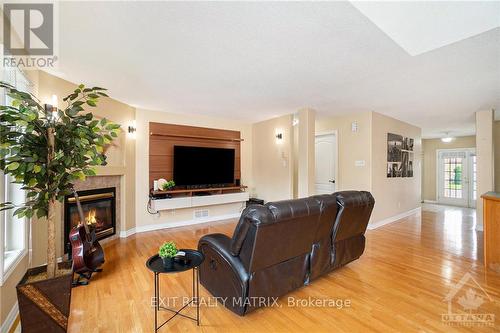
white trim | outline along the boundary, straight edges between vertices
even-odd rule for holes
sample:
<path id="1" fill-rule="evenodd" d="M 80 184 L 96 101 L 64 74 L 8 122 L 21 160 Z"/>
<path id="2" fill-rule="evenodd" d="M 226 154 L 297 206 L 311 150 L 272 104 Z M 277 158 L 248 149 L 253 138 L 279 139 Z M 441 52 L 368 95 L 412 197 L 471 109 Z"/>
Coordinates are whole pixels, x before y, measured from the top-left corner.
<path id="1" fill-rule="evenodd" d="M 370 230 L 373 230 L 385 225 L 398 221 L 404 218 L 421 212 L 421 207 L 417 207 L 417 208 L 404 212 L 382 220 L 377 222 L 371 223 L 369 223 L 367 228 Z"/>
<path id="2" fill-rule="evenodd" d="M 19 313 L 18 303 L 16 302 L 13 307 L 12 307 L 5 320 L 2 324 L 0 328 L 0 333 L 8 333 L 14 323 Z"/>
<path id="3" fill-rule="evenodd" d="M 135 233 L 139 233 L 157 230 L 192 225 L 197 224 L 201 224 L 211 222 L 220 221 L 228 219 L 239 218 L 242 213 L 234 213 L 230 214 L 221 215 L 199 219 L 195 219 L 182 221 L 169 222 L 158 224 L 153 224 L 141 226 L 138 226 L 135 228 L 127 230 L 126 233 L 128 233 L 127 237 Z M 120 237 L 122 234 L 120 232 Z"/>
<path id="4" fill-rule="evenodd" d="M 433 204 L 439 204 L 437 200 L 428 200 L 424 199 L 423 201 L 424 203 Z"/>
<path id="5" fill-rule="evenodd" d="M 27 249 L 23 249 L 17 256 L 10 265 L 6 271 L 1 274 L 0 275 L 0 286 L 3 286 L 4 283 L 9 277 L 16 268 L 17 266 L 24 258 L 27 255 L 28 251 Z M 3 271 L 4 267 L 1 267 L 2 271 Z M 3 257 L 3 253 L 2 251 L 2 255 Z M 2 261 L 2 265 L 4 264 Z"/>
<path id="6" fill-rule="evenodd" d="M 476 224 L 476 231 L 484 231 L 483 224 Z"/>
<path id="7" fill-rule="evenodd" d="M 121 231 L 120 232 L 119 237 L 122 238 L 126 238 L 136 233 L 136 229 L 135 227 L 127 230 Z"/>

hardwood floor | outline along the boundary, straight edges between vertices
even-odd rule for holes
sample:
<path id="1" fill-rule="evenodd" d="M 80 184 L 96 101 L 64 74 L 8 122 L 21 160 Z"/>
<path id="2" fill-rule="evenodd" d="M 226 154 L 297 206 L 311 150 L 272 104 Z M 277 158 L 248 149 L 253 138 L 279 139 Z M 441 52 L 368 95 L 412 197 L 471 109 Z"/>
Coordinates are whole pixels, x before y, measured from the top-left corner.
<path id="1" fill-rule="evenodd" d="M 482 265 L 482 234 L 475 231 L 475 218 L 472 210 L 439 206 L 425 205 L 422 213 L 367 232 L 367 248 L 360 259 L 280 299 L 281 307 L 262 308 L 242 318 L 221 306 L 211 307 L 207 304 L 201 306 L 201 326 L 197 327 L 195 322 L 177 317 L 158 332 L 259 332 L 263 331 L 284 332 L 368 332 L 403 332 L 500 331 L 500 275 L 492 271 L 485 271 Z M 73 289 L 69 332 L 153 332 L 154 312 L 150 302 L 153 291 L 153 275 L 145 266 L 146 259 L 156 252 L 160 244 L 167 240 L 175 240 L 179 247 L 196 248 L 198 239 L 206 233 L 221 232 L 231 236 L 236 220 L 137 234 L 125 239 L 117 239 L 105 245 L 106 260 L 103 273 L 97 274 L 90 285 Z M 470 313 L 495 314 L 494 327 L 470 326 L 446 326 L 442 320 L 442 315 L 448 312 L 448 304 L 444 299 L 452 288 L 467 272 L 485 290 L 486 296 L 470 279 L 451 302 L 453 313 L 463 313 L 463 306 L 457 301 L 469 289 L 476 291 L 476 302 L 481 296 L 484 303 Z M 161 296 L 182 297 L 191 292 L 191 272 L 161 277 Z M 287 303 L 288 297 L 305 300 L 312 299 L 350 300 L 351 307 L 290 307 Z M 210 294 L 201 286 L 199 291 L 206 303 Z M 168 318 L 169 314 L 163 311 L 162 318 Z M 186 313 L 194 314 L 193 308 Z"/>

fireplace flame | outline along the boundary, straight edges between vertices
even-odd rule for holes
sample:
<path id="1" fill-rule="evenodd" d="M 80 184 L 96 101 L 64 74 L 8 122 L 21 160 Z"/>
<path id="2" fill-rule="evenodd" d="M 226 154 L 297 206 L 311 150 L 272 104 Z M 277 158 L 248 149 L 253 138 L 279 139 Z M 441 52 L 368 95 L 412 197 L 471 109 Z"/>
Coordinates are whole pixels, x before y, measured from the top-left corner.
<path id="1" fill-rule="evenodd" d="M 94 209 L 93 209 L 89 211 L 86 217 L 86 223 L 89 225 L 93 225 L 97 224 L 96 214 L 96 210 Z"/>

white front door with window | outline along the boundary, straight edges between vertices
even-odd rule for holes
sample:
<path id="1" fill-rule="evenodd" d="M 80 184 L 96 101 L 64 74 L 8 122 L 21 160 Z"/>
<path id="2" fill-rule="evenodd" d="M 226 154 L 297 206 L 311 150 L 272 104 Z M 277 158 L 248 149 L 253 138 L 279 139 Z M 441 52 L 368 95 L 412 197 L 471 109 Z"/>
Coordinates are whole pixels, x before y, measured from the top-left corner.
<path id="1" fill-rule="evenodd" d="M 442 204 L 447 204 L 466 207 L 475 207 L 476 197 L 476 174 L 475 153 L 475 149 L 443 149 L 437 151 L 437 188 L 438 202 Z"/>
<path id="2" fill-rule="evenodd" d="M 330 194 L 336 192 L 336 181 L 337 159 L 337 140 L 336 133 L 329 133 L 327 134 L 318 134 L 315 138 L 315 190 L 316 194 Z"/>

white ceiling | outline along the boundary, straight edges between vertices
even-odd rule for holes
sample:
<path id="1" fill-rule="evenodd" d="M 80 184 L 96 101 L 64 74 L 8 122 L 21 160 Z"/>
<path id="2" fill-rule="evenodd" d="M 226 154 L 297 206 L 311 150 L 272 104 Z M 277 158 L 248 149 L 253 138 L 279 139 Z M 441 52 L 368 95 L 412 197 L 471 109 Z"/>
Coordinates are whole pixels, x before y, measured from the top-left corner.
<path id="1" fill-rule="evenodd" d="M 212 115 L 248 121 L 258 121 L 293 112 L 303 107 L 313 107 L 321 116 L 370 111 L 376 111 L 422 127 L 425 137 L 438 137 L 449 131 L 451 135 L 474 134 L 474 112 L 481 109 L 500 108 L 500 28 L 483 32 L 486 28 L 482 24 L 465 27 L 457 34 L 444 33 L 429 39 L 429 33 L 449 30 L 450 19 L 434 15 L 428 22 L 432 28 L 407 30 L 407 34 L 394 35 L 373 23 L 380 19 L 368 18 L 350 3 L 344 2 L 119 2 L 60 2 L 60 61 L 59 76 L 74 82 L 83 82 L 107 87 L 114 98 L 138 107 L 179 113 Z M 466 11 L 450 9 L 450 15 L 476 22 L 483 18 L 468 6 Z M 486 3 L 486 7 L 500 15 L 500 8 Z M 394 32 L 397 25 L 393 19 L 388 30 Z M 409 3 L 399 3 L 396 13 Z M 405 49 L 415 53 L 427 52 L 412 57 Z M 449 8 L 460 8 L 459 2 Z M 425 22 L 420 18 L 412 24 Z"/>
<path id="2" fill-rule="evenodd" d="M 464 1 L 460 2 L 452 1 L 408 1 L 403 3 L 396 1 L 352 1 L 353 5 L 412 56 L 418 55 L 482 33 L 500 26 L 500 2 Z"/>

